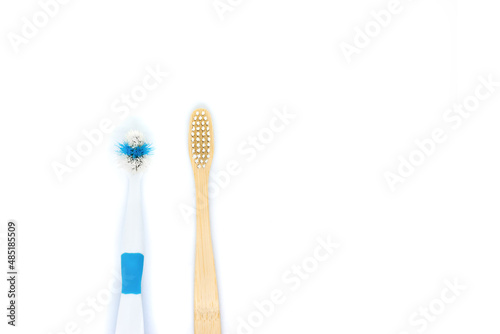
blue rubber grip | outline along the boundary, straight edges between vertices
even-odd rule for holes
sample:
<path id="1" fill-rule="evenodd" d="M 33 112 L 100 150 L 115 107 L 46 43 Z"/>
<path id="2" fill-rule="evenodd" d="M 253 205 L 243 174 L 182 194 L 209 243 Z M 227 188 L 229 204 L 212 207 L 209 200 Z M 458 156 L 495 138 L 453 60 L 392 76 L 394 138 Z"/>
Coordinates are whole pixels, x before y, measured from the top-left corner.
<path id="1" fill-rule="evenodd" d="M 140 253 L 123 253 L 121 256 L 122 287 L 122 294 L 141 294 L 141 285 L 143 270 L 144 259 L 144 255 Z"/>

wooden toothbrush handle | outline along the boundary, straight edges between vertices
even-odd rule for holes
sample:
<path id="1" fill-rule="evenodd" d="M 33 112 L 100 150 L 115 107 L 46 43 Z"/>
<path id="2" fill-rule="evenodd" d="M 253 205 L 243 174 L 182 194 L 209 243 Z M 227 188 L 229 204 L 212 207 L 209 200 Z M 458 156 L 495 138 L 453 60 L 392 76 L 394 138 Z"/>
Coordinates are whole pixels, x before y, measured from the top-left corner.
<path id="1" fill-rule="evenodd" d="M 217 283 L 213 251 L 210 228 L 208 198 L 208 178 L 202 177 L 197 179 L 197 211 L 196 246 L 195 273 L 194 306 L 194 323 L 195 334 L 220 334 L 221 332 L 219 303 Z"/>

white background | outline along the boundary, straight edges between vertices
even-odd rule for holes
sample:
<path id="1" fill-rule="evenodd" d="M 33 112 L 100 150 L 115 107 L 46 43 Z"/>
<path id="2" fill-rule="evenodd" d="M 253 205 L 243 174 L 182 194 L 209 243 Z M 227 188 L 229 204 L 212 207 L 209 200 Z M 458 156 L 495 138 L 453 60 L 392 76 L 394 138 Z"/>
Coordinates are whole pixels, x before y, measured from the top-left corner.
<path id="1" fill-rule="evenodd" d="M 42 9 L 36 0 L 3 1 L 0 6 L 0 108 L 1 112 L 0 217 L 2 234 L 9 218 L 19 222 L 19 327 L 8 330 L 3 310 L 1 333 L 112 333 L 118 300 L 99 304 L 94 320 L 78 311 L 91 297 L 103 300 L 119 266 L 118 238 L 124 211 L 126 179 L 112 158 L 116 132 L 107 135 L 60 183 L 51 164 L 65 161 L 68 146 L 74 149 L 105 117 L 118 127 L 126 126 L 110 105 L 142 82 L 148 66 L 170 72 L 168 78 L 130 113 L 145 123 L 157 150 L 144 181 L 144 206 L 148 237 L 147 264 L 144 281 L 147 333 L 193 333 L 194 216 L 184 216 L 180 209 L 194 204 L 194 183 L 187 150 L 188 122 L 191 111 L 202 105 L 212 112 L 216 144 L 212 175 L 224 171 L 231 160 L 239 162 L 240 170 L 211 201 L 211 217 L 224 333 L 238 333 L 239 317 L 246 320 L 256 309 L 254 303 L 268 299 L 275 288 L 285 292 L 286 300 L 252 330 L 256 333 L 417 333 L 424 325 L 413 326 L 408 319 L 421 308 L 438 305 L 447 280 L 456 280 L 467 288 L 424 330 L 429 333 L 494 333 L 499 331 L 500 295 L 498 261 L 499 186 L 500 88 L 455 130 L 441 118 L 448 107 L 474 93 L 480 75 L 500 80 L 499 7 L 495 1 L 401 1 L 401 11 L 348 62 L 339 45 L 353 42 L 356 32 L 374 19 L 369 12 L 386 9 L 390 1 L 273 1 L 243 0 L 220 18 L 211 1 L 121 1 L 71 0 L 16 53 L 7 34 L 21 34 L 24 16 L 29 19 Z M 417 147 L 414 142 L 429 137 L 436 126 L 445 129 L 449 138 L 392 192 L 383 174 L 398 169 L 398 156 L 408 157 Z M 282 278 L 293 265 L 308 261 L 318 244 L 316 238 L 330 237 L 342 245 L 294 290 Z M 276 110 L 286 109 L 296 117 L 251 159 L 237 150 L 268 126 Z M 6 305 L 6 283 L 2 278 L 0 305 Z M 75 322 L 80 331 L 64 330 Z M 6 262 L 4 239 L 0 261 Z"/>

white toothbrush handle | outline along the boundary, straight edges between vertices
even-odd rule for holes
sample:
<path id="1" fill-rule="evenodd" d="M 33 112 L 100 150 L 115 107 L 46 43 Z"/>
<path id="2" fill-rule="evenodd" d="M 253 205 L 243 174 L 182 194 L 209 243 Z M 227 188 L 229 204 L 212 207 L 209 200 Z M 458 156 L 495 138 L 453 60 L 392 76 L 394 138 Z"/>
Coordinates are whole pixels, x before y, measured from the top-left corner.
<path id="1" fill-rule="evenodd" d="M 144 332 L 143 310 L 142 303 L 142 298 L 141 294 L 136 295 L 132 294 L 122 294 L 121 296 L 118 317 L 116 329 L 116 334 L 143 334 Z"/>
<path id="2" fill-rule="evenodd" d="M 121 273 L 122 277 L 122 291 L 117 319 L 116 334 L 144 334 L 144 321 L 142 299 L 142 278 L 144 262 L 144 250 L 141 189 L 141 174 L 135 174 L 130 176 L 128 194 L 127 205 L 122 237 Z"/>

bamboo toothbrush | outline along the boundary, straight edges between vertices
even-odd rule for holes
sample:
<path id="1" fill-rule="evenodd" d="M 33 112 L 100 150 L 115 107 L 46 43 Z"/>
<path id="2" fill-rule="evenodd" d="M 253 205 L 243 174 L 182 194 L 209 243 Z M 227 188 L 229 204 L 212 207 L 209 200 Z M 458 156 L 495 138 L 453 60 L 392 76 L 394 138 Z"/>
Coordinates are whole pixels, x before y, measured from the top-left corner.
<path id="1" fill-rule="evenodd" d="M 151 144 L 147 143 L 142 132 L 132 130 L 128 132 L 124 141 L 118 145 L 118 149 L 122 165 L 128 171 L 128 194 L 125 221 L 123 225 L 121 251 L 122 294 L 121 295 L 117 320 L 116 334 L 144 334 L 143 310 L 141 288 L 144 260 L 144 241 L 141 188 L 142 178 L 144 171 L 148 164 L 150 155 L 152 149 Z"/>
<path id="2" fill-rule="evenodd" d="M 208 198 L 208 187 L 209 175 L 213 154 L 213 141 L 212 120 L 208 111 L 204 109 L 198 109 L 192 112 L 190 124 L 189 149 L 194 174 L 196 190 L 196 215 L 197 219 L 196 238 L 195 278 L 194 299 L 194 334 L 221 334 L 220 315 L 217 284 L 210 228 Z"/>

